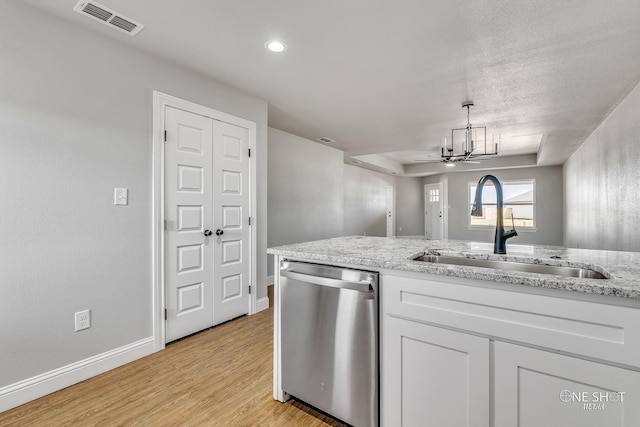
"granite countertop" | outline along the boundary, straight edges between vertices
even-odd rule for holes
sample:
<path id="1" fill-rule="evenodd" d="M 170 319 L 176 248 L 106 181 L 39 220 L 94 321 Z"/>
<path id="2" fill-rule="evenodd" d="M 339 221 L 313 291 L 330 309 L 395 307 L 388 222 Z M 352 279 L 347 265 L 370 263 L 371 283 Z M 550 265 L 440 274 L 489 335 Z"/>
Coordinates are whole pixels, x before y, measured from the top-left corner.
<path id="1" fill-rule="evenodd" d="M 568 248 L 557 246 L 532 246 L 507 244 L 507 255 L 493 255 L 493 244 L 451 240 L 428 240 L 421 237 L 400 237 L 396 238 L 357 236 L 348 236 L 276 247 L 268 249 L 269 254 L 330 264 L 346 264 L 378 269 L 387 269 L 416 272 L 497 282 L 636 299 L 640 298 L 640 253 Z M 411 260 L 415 257 L 425 253 L 460 256 L 470 258 L 512 261 L 573 267 L 588 268 L 604 274 L 610 279 L 589 279 L 486 268 L 429 263 Z"/>

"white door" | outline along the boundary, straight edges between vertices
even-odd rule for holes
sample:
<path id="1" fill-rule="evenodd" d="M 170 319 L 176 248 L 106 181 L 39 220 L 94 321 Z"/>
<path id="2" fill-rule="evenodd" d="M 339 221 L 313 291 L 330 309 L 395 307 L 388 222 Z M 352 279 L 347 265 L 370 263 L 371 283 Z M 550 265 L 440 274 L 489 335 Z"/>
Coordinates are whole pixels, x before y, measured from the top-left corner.
<path id="1" fill-rule="evenodd" d="M 394 186 L 387 186 L 386 189 L 386 236 L 389 237 L 395 236 L 395 201 Z"/>
<path id="2" fill-rule="evenodd" d="M 250 191 L 248 147 L 248 130 L 244 128 L 220 121 L 214 121 L 214 211 L 213 222 L 215 229 L 214 262 L 214 323 L 217 324 L 247 313 L 249 305 L 250 255 L 250 234 L 249 223 Z"/>
<path id="3" fill-rule="evenodd" d="M 165 113 L 166 142 L 165 147 L 165 201 L 166 237 L 166 342 L 170 341 L 212 326 L 213 312 L 213 238 L 205 236 L 205 230 L 212 227 L 213 207 L 212 174 L 213 166 L 212 157 L 213 121 L 205 117 L 173 108 L 167 106 Z"/>
<path id="4" fill-rule="evenodd" d="M 443 183 L 438 183 L 434 184 L 429 184 L 425 185 L 425 237 L 429 239 L 444 239 L 444 221 L 443 216 L 444 212 L 443 187 Z"/>
<path id="5" fill-rule="evenodd" d="M 165 209 L 166 229 L 165 292 L 166 323 L 165 341 L 169 342 L 246 313 L 249 307 L 248 281 L 250 273 L 250 237 L 247 230 L 248 215 L 249 206 L 248 161 L 246 154 L 237 151 L 246 147 L 246 129 L 240 143 L 236 140 L 229 142 L 227 127 L 238 128 L 201 115 L 166 106 L 165 115 L 166 142 L 165 147 Z M 230 165 L 225 156 L 235 158 L 235 162 L 242 165 Z M 233 309 L 228 309 L 228 301 L 232 301 Z M 240 200 L 232 198 L 244 193 Z"/>

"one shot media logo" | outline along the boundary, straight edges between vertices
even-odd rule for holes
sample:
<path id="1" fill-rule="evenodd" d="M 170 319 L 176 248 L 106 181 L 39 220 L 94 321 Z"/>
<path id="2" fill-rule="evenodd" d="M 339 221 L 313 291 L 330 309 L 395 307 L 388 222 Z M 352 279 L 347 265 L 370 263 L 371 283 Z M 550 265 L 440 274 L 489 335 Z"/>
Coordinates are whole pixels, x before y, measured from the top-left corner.
<path id="1" fill-rule="evenodd" d="M 560 392 L 559 399 L 564 403 L 576 403 L 580 405 L 581 409 L 586 410 L 603 410 L 607 404 L 619 404 L 624 402 L 624 397 L 626 392 L 622 391 L 572 391 L 564 389 Z"/>

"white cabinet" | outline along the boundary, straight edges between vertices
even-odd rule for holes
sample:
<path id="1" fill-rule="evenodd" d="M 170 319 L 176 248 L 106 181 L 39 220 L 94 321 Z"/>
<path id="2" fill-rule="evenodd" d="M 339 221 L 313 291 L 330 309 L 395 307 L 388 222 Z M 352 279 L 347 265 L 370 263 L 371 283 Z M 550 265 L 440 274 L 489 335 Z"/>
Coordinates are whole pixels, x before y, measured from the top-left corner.
<path id="1" fill-rule="evenodd" d="M 574 427 L 595 427 L 640 426 L 640 372 L 559 354 L 501 342 L 495 342 L 495 359 L 494 363 L 495 383 L 495 427 L 528 427 L 551 426 Z"/>
<path id="2" fill-rule="evenodd" d="M 534 294 L 485 287 L 486 283 L 473 280 L 430 276 L 403 277 L 383 274 L 381 281 L 381 427 L 435 426 L 550 427 L 609 427 L 640 426 L 640 309 L 592 301 L 567 299 L 562 291 Z"/>
<path id="3" fill-rule="evenodd" d="M 383 322 L 382 365 L 382 398 L 385 402 L 381 414 L 383 426 L 423 427 L 432 426 L 464 427 L 468 426 L 489 427 L 489 339 L 477 337 L 402 319 L 389 317 Z"/>

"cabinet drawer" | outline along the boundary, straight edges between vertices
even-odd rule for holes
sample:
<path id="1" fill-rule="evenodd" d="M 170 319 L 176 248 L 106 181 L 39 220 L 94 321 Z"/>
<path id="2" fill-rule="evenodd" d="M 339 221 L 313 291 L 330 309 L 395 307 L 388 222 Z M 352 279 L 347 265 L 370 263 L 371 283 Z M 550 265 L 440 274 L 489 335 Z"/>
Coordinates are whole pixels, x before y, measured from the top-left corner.
<path id="1" fill-rule="evenodd" d="M 384 314 L 465 331 L 489 337 L 523 343 L 640 368 L 640 310 L 633 308 L 497 289 L 485 288 L 480 281 L 467 280 L 463 283 L 456 283 L 440 280 L 435 276 L 423 279 L 384 275 L 381 282 Z"/>

